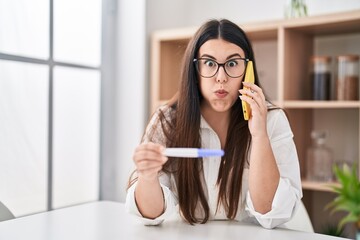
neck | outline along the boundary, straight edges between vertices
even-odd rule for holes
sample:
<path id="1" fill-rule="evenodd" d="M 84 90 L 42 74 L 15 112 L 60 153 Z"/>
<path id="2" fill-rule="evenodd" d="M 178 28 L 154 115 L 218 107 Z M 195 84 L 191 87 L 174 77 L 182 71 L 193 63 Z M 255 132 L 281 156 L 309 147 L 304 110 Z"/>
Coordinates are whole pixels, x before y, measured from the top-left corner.
<path id="1" fill-rule="evenodd" d="M 221 143 L 221 147 L 224 148 L 226 140 L 229 123 L 230 115 L 230 111 L 222 112 L 217 112 L 211 109 L 207 108 L 202 108 L 201 111 L 202 116 L 203 116 L 206 121 L 214 131 L 215 131 L 219 138 Z"/>

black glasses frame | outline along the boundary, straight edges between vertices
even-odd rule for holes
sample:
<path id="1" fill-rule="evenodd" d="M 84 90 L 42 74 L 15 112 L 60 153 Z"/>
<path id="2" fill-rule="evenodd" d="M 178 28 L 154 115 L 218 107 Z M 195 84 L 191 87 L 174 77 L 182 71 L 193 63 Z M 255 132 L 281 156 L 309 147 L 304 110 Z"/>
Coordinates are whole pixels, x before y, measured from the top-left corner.
<path id="1" fill-rule="evenodd" d="M 237 78 L 242 76 L 245 72 L 247 65 L 247 64 L 250 60 L 246 58 L 236 57 L 238 58 L 234 58 L 230 59 L 223 63 L 219 63 L 213 59 L 209 58 L 203 58 L 193 59 L 193 61 L 195 65 L 197 71 L 202 77 L 207 78 L 211 78 L 215 76 L 218 72 L 220 67 L 224 67 L 223 68 L 227 76 L 231 78 Z M 237 76 L 230 76 L 226 70 L 225 66 L 228 62 L 236 60 L 238 60 L 239 59 L 245 61 L 245 66 L 244 71 L 241 75 Z M 205 76 L 201 75 L 198 65 L 198 61 L 201 60 L 209 60 L 214 61 L 217 65 L 217 69 L 213 75 L 211 76 Z"/>

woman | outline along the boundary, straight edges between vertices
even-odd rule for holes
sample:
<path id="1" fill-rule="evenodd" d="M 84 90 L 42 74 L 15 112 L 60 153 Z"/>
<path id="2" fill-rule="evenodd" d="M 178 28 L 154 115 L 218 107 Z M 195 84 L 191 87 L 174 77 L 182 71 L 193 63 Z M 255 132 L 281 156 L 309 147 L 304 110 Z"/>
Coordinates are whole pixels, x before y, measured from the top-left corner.
<path id="1" fill-rule="evenodd" d="M 290 220 L 302 196 L 300 174 L 297 155 L 292 133 L 287 118 L 282 110 L 274 107 L 267 101 L 260 86 L 252 47 L 243 30 L 228 20 L 212 20 L 205 23 L 196 33 L 189 43 L 185 53 L 179 92 L 176 99 L 156 111 L 148 125 L 141 143 L 135 150 L 133 157 L 136 168 L 136 178 L 132 179 L 127 195 L 126 204 L 128 211 L 142 218 L 146 224 L 157 225 L 167 218 L 178 208 L 182 218 L 191 224 L 202 223 L 215 219 L 231 219 L 257 222 L 266 228 L 272 228 Z M 167 157 L 163 154 L 165 147 L 180 147 L 224 149 L 225 155 L 221 157 L 209 157 L 194 159 Z M 255 84 L 243 82 L 247 61 L 252 61 L 254 66 Z M 244 120 L 241 101 L 247 102 L 252 110 L 249 121 Z"/>

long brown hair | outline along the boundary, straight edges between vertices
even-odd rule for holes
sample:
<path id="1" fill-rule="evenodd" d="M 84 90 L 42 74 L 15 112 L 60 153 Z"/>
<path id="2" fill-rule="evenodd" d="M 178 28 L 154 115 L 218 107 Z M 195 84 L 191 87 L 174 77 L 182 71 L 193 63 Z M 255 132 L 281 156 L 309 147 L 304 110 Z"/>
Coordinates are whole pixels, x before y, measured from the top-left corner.
<path id="1" fill-rule="evenodd" d="M 197 57 L 199 49 L 205 42 L 211 39 L 222 39 L 237 45 L 244 50 L 245 57 L 253 61 L 254 65 L 255 82 L 258 86 L 259 83 L 253 51 L 250 42 L 242 29 L 233 23 L 227 20 L 210 20 L 203 25 L 195 34 L 188 44 L 184 57 L 180 82 L 179 92 L 176 100 L 168 104 L 174 110 L 170 120 L 165 118 L 165 114 L 160 111 L 159 117 L 167 142 L 167 147 L 201 147 L 200 122 L 201 116 L 200 105 L 203 98 L 200 92 L 198 81 L 198 75 L 194 64 L 193 59 Z M 222 158 L 217 182 L 219 189 L 218 200 L 217 207 L 221 205 L 225 208 L 228 219 L 234 219 L 237 214 L 242 186 L 243 171 L 246 164 L 251 141 L 251 136 L 248 128 L 248 124 L 243 117 L 241 101 L 238 98 L 231 109 L 230 120 L 225 146 L 224 148 L 225 154 Z M 169 161 L 163 166 L 163 171 L 174 174 L 179 201 L 180 212 L 183 218 L 191 224 L 208 222 L 209 217 L 209 205 L 203 188 L 202 177 L 202 160 L 196 161 L 189 159 L 185 159 L 169 158 Z M 199 211 L 202 213 L 200 218 L 195 212 Z"/>

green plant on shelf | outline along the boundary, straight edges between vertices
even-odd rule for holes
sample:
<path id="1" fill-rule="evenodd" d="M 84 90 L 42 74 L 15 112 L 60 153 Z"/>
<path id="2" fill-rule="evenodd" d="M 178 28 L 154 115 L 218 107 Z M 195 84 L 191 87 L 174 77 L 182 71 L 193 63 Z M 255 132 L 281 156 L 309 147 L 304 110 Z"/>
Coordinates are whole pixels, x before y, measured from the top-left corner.
<path id="1" fill-rule="evenodd" d="M 307 10 L 307 6 L 304 0 L 287 0 L 288 3 L 285 10 L 285 17 L 288 18 L 301 17 L 306 16 L 308 15 Z"/>
<path id="2" fill-rule="evenodd" d="M 322 229 L 321 233 L 324 234 L 332 236 L 342 237 L 346 237 L 345 233 L 344 232 L 344 228 L 339 229 L 336 225 L 329 223 L 322 227 Z"/>
<path id="3" fill-rule="evenodd" d="M 351 168 L 345 164 L 341 168 L 336 165 L 333 166 L 334 173 L 339 185 L 335 186 L 331 186 L 335 193 L 337 195 L 333 201 L 329 203 L 326 207 L 330 209 L 334 212 L 343 211 L 347 213 L 347 215 L 341 219 L 338 225 L 338 232 L 342 229 L 346 223 L 355 223 L 359 235 L 360 223 L 360 182 L 357 176 L 356 171 L 356 167 L 355 163 Z M 356 238 L 359 240 L 359 236 Z"/>

